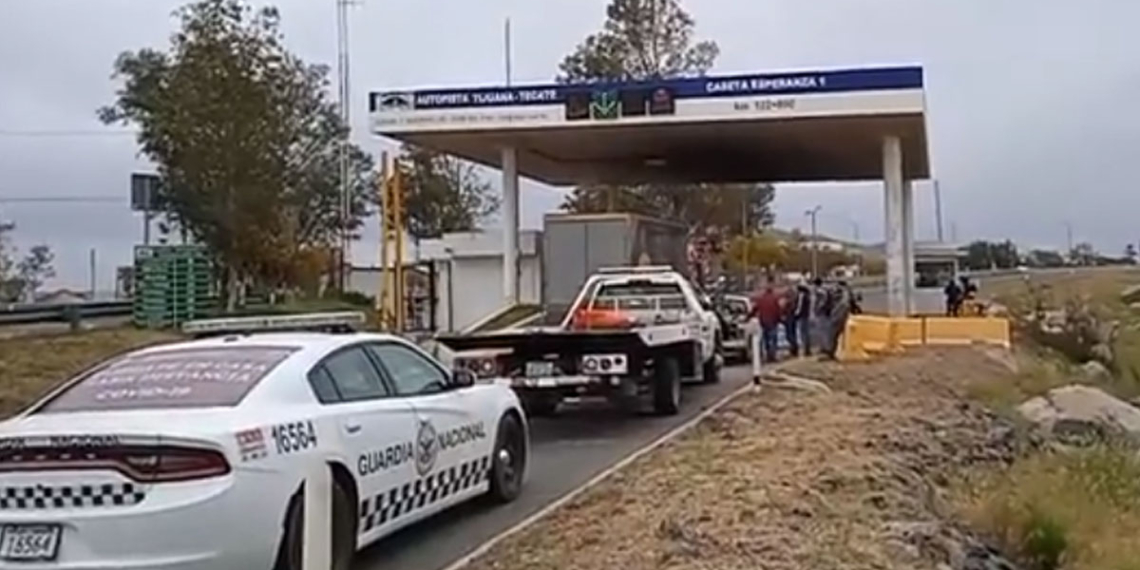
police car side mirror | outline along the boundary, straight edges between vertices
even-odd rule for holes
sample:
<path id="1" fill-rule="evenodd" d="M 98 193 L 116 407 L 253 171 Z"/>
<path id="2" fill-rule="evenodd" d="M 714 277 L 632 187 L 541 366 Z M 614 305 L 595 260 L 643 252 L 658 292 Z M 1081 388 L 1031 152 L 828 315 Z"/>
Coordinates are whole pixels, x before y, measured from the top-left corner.
<path id="1" fill-rule="evenodd" d="M 474 373 L 466 369 L 458 369 L 453 371 L 452 376 L 452 386 L 455 388 L 463 388 L 473 386 L 476 382 L 476 377 Z"/>

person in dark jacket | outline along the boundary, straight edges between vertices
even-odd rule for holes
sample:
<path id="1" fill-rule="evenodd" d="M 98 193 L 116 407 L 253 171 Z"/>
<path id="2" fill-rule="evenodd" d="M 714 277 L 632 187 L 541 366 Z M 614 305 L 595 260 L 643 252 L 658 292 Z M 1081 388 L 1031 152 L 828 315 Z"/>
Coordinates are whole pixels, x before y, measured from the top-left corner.
<path id="1" fill-rule="evenodd" d="M 812 304 L 812 291 L 805 281 L 801 280 L 795 285 L 794 305 L 792 309 L 792 318 L 795 323 L 794 327 L 799 334 L 798 339 L 798 345 L 804 356 L 810 356 L 812 352 Z"/>
<path id="2" fill-rule="evenodd" d="M 798 331 L 798 318 L 796 314 L 798 295 L 796 287 L 790 286 L 784 290 L 782 297 L 782 323 L 789 348 L 789 352 L 792 357 L 798 357 L 800 350 L 800 346 Z"/>
<path id="3" fill-rule="evenodd" d="M 962 302 L 962 290 L 957 281 L 951 277 L 944 289 L 947 316 L 959 316 Z"/>
<path id="4" fill-rule="evenodd" d="M 852 292 L 845 282 L 841 281 L 834 286 L 828 289 L 824 305 L 826 324 L 827 325 L 825 343 L 821 349 L 825 358 L 833 360 L 837 358 L 839 343 L 845 328 L 848 319 L 853 309 L 858 310 Z"/>
<path id="5" fill-rule="evenodd" d="M 753 315 L 759 320 L 764 361 L 770 363 L 777 361 L 777 348 L 778 328 L 781 322 L 782 312 L 780 299 L 771 284 L 767 284 L 761 294 L 754 298 L 753 305 Z"/>

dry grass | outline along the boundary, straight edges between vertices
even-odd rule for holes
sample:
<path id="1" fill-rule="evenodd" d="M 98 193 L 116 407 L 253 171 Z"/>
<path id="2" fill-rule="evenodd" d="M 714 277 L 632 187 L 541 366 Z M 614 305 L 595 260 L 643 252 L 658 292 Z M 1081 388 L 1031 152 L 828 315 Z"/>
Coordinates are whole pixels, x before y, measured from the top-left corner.
<path id="1" fill-rule="evenodd" d="M 1030 292 L 1030 287 L 1041 289 L 1055 306 L 1067 298 L 1078 298 L 1087 297 L 1102 311 L 1117 315 L 1127 308 L 1120 300 L 1119 293 L 1128 286 L 1140 284 L 1140 269 L 1126 267 L 1076 271 L 1072 273 L 1062 272 L 1033 274 L 1028 281 L 1020 279 L 1002 279 L 982 284 L 982 293 L 1020 313 L 1030 313 L 1033 308 L 1033 296 Z"/>
<path id="2" fill-rule="evenodd" d="M 17 411 L 74 374 L 110 356 L 129 349 L 177 338 L 170 333 L 123 328 L 89 331 L 83 333 L 11 338 L 0 341 L 0 417 L 5 417 Z"/>
<path id="3" fill-rule="evenodd" d="M 966 393 L 973 399 L 981 402 L 993 409 L 1008 416 L 1012 416 L 1016 407 L 1027 400 L 1045 394 L 1052 389 L 1073 383 L 1075 378 L 1080 378 L 1080 373 L 1075 366 L 1052 355 L 1029 348 L 1025 348 L 1010 356 L 1016 368 L 1013 374 L 998 381 L 988 378 L 965 379 Z"/>
<path id="4" fill-rule="evenodd" d="M 1101 447 L 1091 449 L 1034 455 L 1005 470 L 986 473 L 964 481 L 959 492 L 959 503 L 966 521 L 997 539 L 1010 552 L 1017 552 L 1031 568 L 1046 570 L 1054 568 L 1089 570 L 1140 570 L 1140 470 L 1140 461 L 1132 450 Z"/>
<path id="5" fill-rule="evenodd" d="M 907 544 L 894 529 L 937 521 L 943 507 L 941 486 L 959 468 L 1002 459 L 1002 443 L 988 440 L 995 432 L 995 417 L 959 397 L 957 378 L 963 374 L 1003 376 L 1009 373 L 1000 363 L 965 349 L 911 355 L 874 363 L 854 365 L 798 364 L 795 374 L 822 380 L 832 387 L 832 393 L 809 393 L 767 388 L 740 398 L 676 441 L 648 455 L 551 516 L 497 546 L 473 565 L 475 570 L 560 569 L 570 565 L 579 570 L 691 568 L 702 569 L 931 569 L 947 561 L 947 552 L 924 544 Z"/>
<path id="6" fill-rule="evenodd" d="M 1106 268 L 1101 270 L 1036 275 L 1028 281 L 1016 280 L 995 281 L 984 288 L 984 294 L 1011 308 L 1014 314 L 1025 315 L 1032 314 L 1037 298 L 1043 300 L 1047 309 L 1060 309 L 1073 300 L 1090 309 L 1102 321 L 1119 321 L 1121 325 L 1114 347 L 1118 374 L 1110 381 L 1101 382 L 1099 387 L 1125 399 L 1140 396 L 1140 314 L 1126 306 L 1120 299 L 1121 292 L 1128 287 L 1140 284 L 1140 268 Z M 1049 354 L 1034 346 L 1023 346 L 1023 361 L 1026 365 L 1025 377 L 1011 386 L 996 400 L 986 397 L 987 402 L 1005 405 L 1010 398 L 1028 399 L 1058 385 L 1072 382 L 1077 375 L 1074 367 L 1058 364 L 1056 355 Z"/>
<path id="7" fill-rule="evenodd" d="M 1140 570 L 1140 477 L 1140 463 L 1134 450 L 1105 447 L 1061 452 L 1045 450 L 1027 456 L 1006 469 L 978 471 L 963 479 L 956 489 L 955 500 L 961 515 L 970 525 L 994 538 L 1008 552 L 1017 554 L 1029 569 Z M 1044 299 L 1048 309 L 1057 308 L 1072 299 L 1078 299 L 1101 318 L 1118 320 L 1124 325 L 1114 347 L 1119 371 L 1115 379 L 1095 381 L 1079 374 L 1075 366 L 1032 346 L 1022 348 L 1020 355 L 1021 370 L 1008 382 L 973 381 L 968 392 L 990 405 L 1005 410 L 1058 386 L 1077 382 L 1093 384 L 1123 397 L 1135 396 L 1140 385 L 1140 318 L 1119 299 L 1123 288 L 1140 283 L 1140 271 L 1123 269 L 1043 276 L 1030 283 L 1002 281 L 987 293 L 1022 315 L 1032 311 L 1035 296 Z"/>

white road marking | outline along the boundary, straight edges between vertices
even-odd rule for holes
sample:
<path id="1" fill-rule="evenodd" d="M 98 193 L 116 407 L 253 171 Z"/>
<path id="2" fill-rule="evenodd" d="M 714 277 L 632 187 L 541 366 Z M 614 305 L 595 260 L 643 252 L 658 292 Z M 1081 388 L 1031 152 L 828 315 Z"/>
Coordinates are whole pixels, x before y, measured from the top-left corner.
<path id="1" fill-rule="evenodd" d="M 520 522 L 492 537 L 470 552 L 444 568 L 444 570 L 461 570 L 505 539 L 525 529 L 576 498 L 584 492 L 640 458 L 679 436 L 699 423 L 736 398 L 748 391 L 759 391 L 760 387 L 750 383 L 746 384 L 715 402 L 691 419 L 644 446 L 632 452 L 624 458 L 604 470 L 583 484 L 571 490 Z"/>

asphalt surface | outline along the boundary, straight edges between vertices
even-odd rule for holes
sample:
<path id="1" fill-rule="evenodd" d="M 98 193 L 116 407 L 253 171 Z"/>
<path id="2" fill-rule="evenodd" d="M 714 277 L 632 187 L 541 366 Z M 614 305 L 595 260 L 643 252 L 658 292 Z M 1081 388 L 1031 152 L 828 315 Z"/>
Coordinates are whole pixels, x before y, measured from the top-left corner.
<path id="1" fill-rule="evenodd" d="M 603 405 L 582 405 L 560 410 L 555 417 L 534 419 L 531 426 L 532 449 L 527 484 L 522 495 L 513 504 L 492 506 L 479 500 L 460 506 L 384 539 L 359 554 L 353 570 L 439 570 L 587 481 L 605 469 L 683 423 L 750 380 L 748 367 L 725 368 L 719 384 L 686 386 L 681 413 L 668 417 L 623 415 Z"/>

